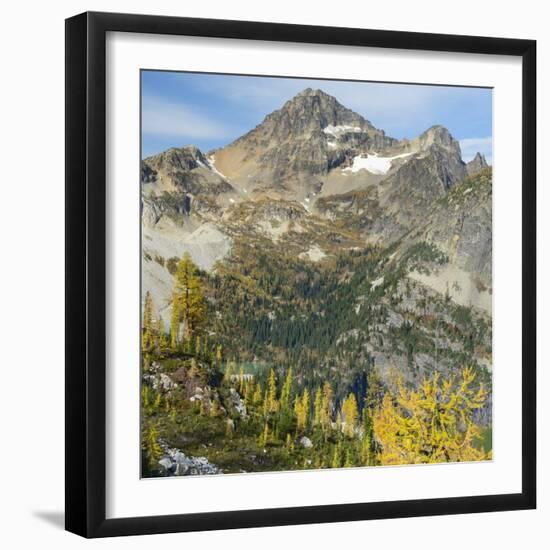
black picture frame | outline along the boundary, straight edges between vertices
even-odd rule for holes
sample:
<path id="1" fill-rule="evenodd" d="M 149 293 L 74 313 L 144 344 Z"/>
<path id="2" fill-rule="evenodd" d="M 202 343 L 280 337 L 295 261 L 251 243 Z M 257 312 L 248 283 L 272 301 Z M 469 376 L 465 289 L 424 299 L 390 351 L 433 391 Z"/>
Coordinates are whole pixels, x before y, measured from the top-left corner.
<path id="1" fill-rule="evenodd" d="M 526 40 L 265 23 L 106 13 L 84 13 L 66 20 L 66 427 L 66 529 L 83 537 L 99 537 L 314 523 L 530 509 L 536 506 L 536 78 L 536 41 Z M 105 145 L 106 35 L 109 31 L 307 43 L 503 55 L 521 57 L 523 70 L 522 173 L 522 335 L 522 382 L 522 492 L 511 494 L 301 507 L 106 519 L 106 359 L 106 158 Z"/>

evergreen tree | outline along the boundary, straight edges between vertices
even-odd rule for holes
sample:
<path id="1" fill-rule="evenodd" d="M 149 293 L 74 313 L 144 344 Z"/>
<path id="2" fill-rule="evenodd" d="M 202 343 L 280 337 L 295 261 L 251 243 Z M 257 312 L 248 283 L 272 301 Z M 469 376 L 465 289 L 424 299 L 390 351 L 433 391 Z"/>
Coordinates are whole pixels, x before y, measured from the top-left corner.
<path id="1" fill-rule="evenodd" d="M 372 410 L 379 407 L 382 401 L 384 394 L 384 387 L 379 375 L 376 370 L 372 370 L 369 374 L 367 380 L 367 389 L 364 406 Z"/>
<path id="2" fill-rule="evenodd" d="M 323 387 L 323 392 L 320 417 L 321 423 L 325 431 L 329 431 L 332 426 L 333 402 L 334 394 L 331 385 L 327 380 Z"/>
<path id="3" fill-rule="evenodd" d="M 165 331 L 165 327 L 163 318 L 159 316 L 158 325 L 158 344 L 160 351 L 164 350 L 168 347 L 168 343 Z"/>
<path id="4" fill-rule="evenodd" d="M 264 393 L 263 402 L 263 416 L 266 420 L 267 419 L 269 412 L 269 396 L 268 389 L 266 389 Z"/>
<path id="5" fill-rule="evenodd" d="M 158 430 L 156 425 L 150 425 L 145 431 L 143 435 L 142 442 L 142 447 L 145 451 L 150 468 L 153 468 L 158 465 L 158 461 L 162 454 L 162 450 L 158 442 Z"/>
<path id="6" fill-rule="evenodd" d="M 309 392 L 306 387 L 303 392 L 301 397 L 296 397 L 294 409 L 295 411 L 297 432 L 306 431 L 308 421 L 309 405 Z"/>
<path id="7" fill-rule="evenodd" d="M 266 423 L 265 421 L 264 428 L 260 437 L 260 445 L 261 447 L 265 447 L 269 438 L 269 429 L 267 421 Z"/>
<path id="8" fill-rule="evenodd" d="M 179 338 L 179 332 L 180 324 L 179 311 L 176 305 L 177 301 L 176 293 L 174 291 L 172 299 L 171 317 L 170 334 L 170 346 L 172 349 L 176 349 L 178 344 Z"/>
<path id="9" fill-rule="evenodd" d="M 342 466 L 345 468 L 353 467 L 355 465 L 353 460 L 351 451 L 348 447 L 348 449 L 346 449 L 344 465 Z"/>
<path id="10" fill-rule="evenodd" d="M 172 305 L 172 342 L 173 348 L 177 343 L 180 323 L 183 323 L 185 340 L 190 340 L 195 333 L 201 328 L 205 321 L 206 317 L 206 302 L 200 280 L 196 272 L 196 267 L 191 258 L 189 253 L 185 252 L 178 265 L 175 280 Z"/>
<path id="11" fill-rule="evenodd" d="M 141 388 L 141 399 L 142 407 L 149 415 L 150 411 L 150 389 L 149 385 L 143 384 Z"/>
<path id="12" fill-rule="evenodd" d="M 281 409 L 285 411 L 290 410 L 291 401 L 292 397 L 292 388 L 293 376 L 292 367 L 290 367 L 287 372 L 287 375 L 284 382 L 281 393 Z"/>
<path id="13" fill-rule="evenodd" d="M 480 442 L 481 428 L 475 423 L 474 413 L 483 407 L 487 398 L 487 393 L 482 384 L 476 391 L 474 386 L 475 374 L 473 369 L 465 367 L 459 380 L 451 377 L 441 382 L 439 372 L 424 381 L 417 390 L 408 390 L 399 382 L 396 395 L 392 396 L 389 391 L 384 396 L 380 408 L 376 410 L 373 419 L 373 427 L 376 438 L 380 443 L 381 449 L 377 458 L 380 464 L 406 464 L 444 462 L 476 461 L 490 459 L 490 453 L 486 453 L 481 447 Z"/>
<path id="14" fill-rule="evenodd" d="M 278 411 L 277 390 L 277 384 L 274 369 L 271 368 L 268 382 L 267 397 L 267 411 L 270 413 Z"/>
<path id="15" fill-rule="evenodd" d="M 302 399 L 303 422 L 304 430 L 306 430 L 308 425 L 309 414 L 310 406 L 310 396 L 308 388 L 306 387 L 303 392 Z"/>
<path id="16" fill-rule="evenodd" d="M 322 410 L 322 392 L 319 386 L 316 391 L 314 405 L 314 414 L 313 425 L 317 425 L 321 424 Z"/>
<path id="17" fill-rule="evenodd" d="M 195 354 L 196 356 L 200 356 L 202 355 L 201 338 L 198 334 L 195 339 Z"/>
<path id="18" fill-rule="evenodd" d="M 244 389 L 245 375 L 244 370 L 244 366 L 241 365 L 240 369 L 239 370 L 239 381 L 238 379 L 239 387 L 239 393 L 241 393 L 242 394 Z"/>
<path id="19" fill-rule="evenodd" d="M 262 390 L 261 386 L 259 382 L 257 382 L 255 388 L 252 398 L 253 404 L 258 407 L 260 407 L 262 402 Z"/>
<path id="20" fill-rule="evenodd" d="M 344 426 L 344 433 L 349 437 L 353 438 L 355 435 L 355 431 L 357 426 L 358 416 L 358 409 L 356 399 L 354 394 L 350 393 L 344 402 L 342 406 L 342 416 L 345 423 Z"/>
<path id="21" fill-rule="evenodd" d="M 158 392 L 155 397 L 155 399 L 153 405 L 154 410 L 157 411 L 160 409 L 162 396 L 160 392 Z"/>
<path id="22" fill-rule="evenodd" d="M 375 465 L 375 455 L 373 445 L 373 436 L 372 413 L 371 409 L 366 406 L 363 409 L 362 418 L 363 416 L 362 429 L 361 456 L 362 464 L 369 466 Z"/>
<path id="23" fill-rule="evenodd" d="M 340 468 L 341 466 L 341 449 L 339 441 L 334 447 L 334 450 L 331 465 L 332 468 Z"/>
<path id="24" fill-rule="evenodd" d="M 244 401 L 245 407 L 248 411 L 249 410 L 253 404 L 253 400 L 254 384 L 253 379 L 251 379 L 246 382 L 244 389 Z"/>
<path id="25" fill-rule="evenodd" d="M 154 307 L 152 297 L 149 291 L 147 290 L 144 301 L 142 331 L 142 347 L 143 351 L 151 351 L 155 344 L 155 332 Z"/>

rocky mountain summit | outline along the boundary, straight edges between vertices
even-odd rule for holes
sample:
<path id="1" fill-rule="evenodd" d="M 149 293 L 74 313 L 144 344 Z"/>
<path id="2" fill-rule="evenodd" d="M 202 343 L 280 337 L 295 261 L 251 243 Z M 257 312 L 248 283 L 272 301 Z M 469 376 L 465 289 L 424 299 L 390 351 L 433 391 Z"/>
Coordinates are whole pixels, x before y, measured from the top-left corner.
<path id="1" fill-rule="evenodd" d="M 467 163 L 466 167 L 469 175 L 473 175 L 488 167 L 489 166 L 484 155 L 478 152 L 475 156 L 471 161 Z"/>
<path id="2" fill-rule="evenodd" d="M 436 125 L 412 140 L 396 140 L 322 90 L 307 88 L 265 118 L 258 126 L 225 147 L 204 153 L 192 145 L 171 149 L 143 160 L 141 169 L 144 291 L 150 290 L 163 310 L 170 298 L 170 261 L 188 251 L 198 257 L 198 265 L 211 270 L 215 263 L 231 255 L 235 243 L 242 242 L 259 247 L 265 238 L 305 261 L 318 262 L 337 255 L 339 250 L 354 249 L 370 244 L 395 247 L 398 254 L 405 254 L 408 247 L 424 242 L 438 247 L 456 269 L 439 269 L 436 277 L 423 277 L 421 283 L 441 293 L 457 287 L 476 290 L 451 294 L 456 300 L 489 310 L 491 299 L 491 174 L 485 158 L 479 152 L 469 164 L 463 161 L 459 143 L 446 128 Z"/>
<path id="3" fill-rule="evenodd" d="M 369 150 L 382 150 L 392 146 L 396 141 L 386 136 L 383 131 L 375 128 L 369 121 L 342 105 L 333 97 L 321 91 L 308 88 L 284 104 L 282 108 L 268 115 L 261 124 L 226 147 L 214 153 L 217 167 L 241 188 L 247 188 L 249 192 L 270 189 L 302 198 L 310 193 L 318 192 L 322 186 L 322 180 L 330 170 L 350 162 L 356 156 Z"/>

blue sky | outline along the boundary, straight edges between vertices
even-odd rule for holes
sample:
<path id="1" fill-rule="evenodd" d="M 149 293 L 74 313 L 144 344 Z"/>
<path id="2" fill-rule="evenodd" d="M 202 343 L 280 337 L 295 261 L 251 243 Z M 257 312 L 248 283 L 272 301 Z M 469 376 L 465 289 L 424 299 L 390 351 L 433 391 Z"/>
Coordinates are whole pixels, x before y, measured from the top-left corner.
<path id="1" fill-rule="evenodd" d="M 336 97 L 343 105 L 356 111 L 390 136 L 398 139 L 415 137 L 434 124 L 440 124 L 448 128 L 452 135 L 460 141 L 464 160 L 469 161 L 479 149 L 491 164 L 492 159 L 492 91 L 488 89 L 360 82 L 258 77 L 153 71 L 142 71 L 142 156 L 146 157 L 174 146 L 195 145 L 204 151 L 228 144 L 261 122 L 266 115 L 279 108 L 289 99 L 307 87 L 319 88 Z"/>

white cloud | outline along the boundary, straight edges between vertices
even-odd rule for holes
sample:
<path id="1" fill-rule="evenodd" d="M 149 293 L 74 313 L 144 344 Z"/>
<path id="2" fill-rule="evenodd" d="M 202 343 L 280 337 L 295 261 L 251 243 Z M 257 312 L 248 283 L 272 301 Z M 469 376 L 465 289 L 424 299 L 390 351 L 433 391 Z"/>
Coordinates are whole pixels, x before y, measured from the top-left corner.
<path id="1" fill-rule="evenodd" d="M 468 162 L 473 159 L 477 152 L 483 153 L 488 163 L 492 165 L 492 137 L 488 137 L 476 138 L 470 138 L 462 139 L 459 141 L 462 153 L 463 161 Z"/>
<path id="2" fill-rule="evenodd" d="M 235 131 L 230 128 L 212 120 L 195 109 L 180 103 L 171 103 L 155 97 L 148 96 L 143 98 L 142 117 L 142 129 L 144 134 L 159 136 L 190 139 L 190 141 L 204 139 L 221 139 L 231 137 Z"/>

